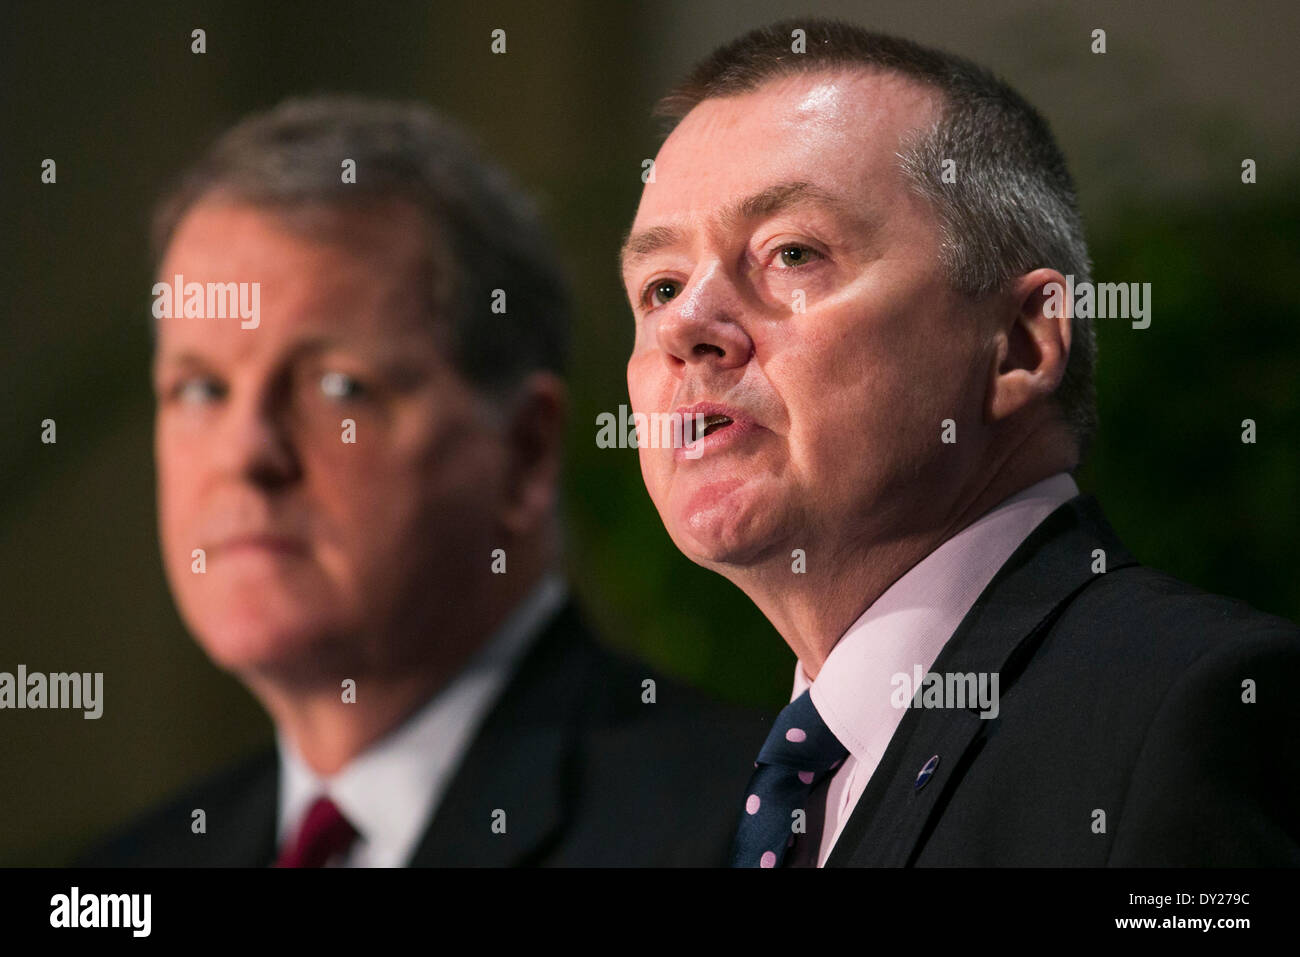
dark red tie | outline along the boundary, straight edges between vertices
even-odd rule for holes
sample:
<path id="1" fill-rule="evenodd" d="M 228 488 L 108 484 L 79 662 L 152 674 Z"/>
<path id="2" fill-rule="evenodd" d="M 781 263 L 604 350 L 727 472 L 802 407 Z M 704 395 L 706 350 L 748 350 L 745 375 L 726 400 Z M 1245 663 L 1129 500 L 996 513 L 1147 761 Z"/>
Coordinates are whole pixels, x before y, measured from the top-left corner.
<path id="1" fill-rule="evenodd" d="M 357 836 L 356 830 L 329 798 L 322 796 L 313 803 L 304 818 L 295 840 L 283 848 L 274 866 L 292 868 L 321 868 L 333 855 L 345 852 Z"/>

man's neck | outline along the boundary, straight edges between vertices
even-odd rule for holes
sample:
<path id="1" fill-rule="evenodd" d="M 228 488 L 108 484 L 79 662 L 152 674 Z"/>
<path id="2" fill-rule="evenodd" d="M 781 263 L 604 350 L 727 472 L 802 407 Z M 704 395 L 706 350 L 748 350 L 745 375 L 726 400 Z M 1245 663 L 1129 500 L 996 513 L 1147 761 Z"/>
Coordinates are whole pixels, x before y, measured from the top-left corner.
<path id="1" fill-rule="evenodd" d="M 404 662 L 387 670 L 358 673 L 354 695 L 345 696 L 341 678 L 303 687 L 257 675 L 240 676 L 268 712 L 278 731 L 292 744 L 307 765 L 320 776 L 334 775 L 358 756 L 400 726 L 456 677 L 472 657 L 491 639 L 509 615 L 544 576 L 541 566 L 535 569 L 512 568 L 509 576 L 494 576 L 490 602 L 463 595 L 448 603 L 448 614 L 438 621 L 437 634 L 429 634 L 428 645 L 435 654 L 416 663 Z"/>
<path id="2" fill-rule="evenodd" d="M 925 528 L 887 540 L 866 542 L 845 540 L 817 548 L 817 557 L 801 574 L 793 574 L 788 557 L 727 575 L 752 599 L 797 656 L 809 680 L 814 680 L 835 645 L 850 627 L 895 581 L 954 535 L 1016 493 L 1069 467 L 1069 460 L 1041 459 L 1035 468 L 1000 469 L 988 479 L 957 490 L 944 517 Z"/>
<path id="3" fill-rule="evenodd" d="M 324 689 L 318 693 L 297 693 L 288 696 L 275 690 L 255 692 L 269 712 L 275 725 L 313 771 L 323 777 L 333 775 L 405 722 L 408 718 L 447 684 L 451 676 L 429 671 L 396 676 L 372 675 L 359 682 L 355 702 L 344 702 L 341 688 Z"/>

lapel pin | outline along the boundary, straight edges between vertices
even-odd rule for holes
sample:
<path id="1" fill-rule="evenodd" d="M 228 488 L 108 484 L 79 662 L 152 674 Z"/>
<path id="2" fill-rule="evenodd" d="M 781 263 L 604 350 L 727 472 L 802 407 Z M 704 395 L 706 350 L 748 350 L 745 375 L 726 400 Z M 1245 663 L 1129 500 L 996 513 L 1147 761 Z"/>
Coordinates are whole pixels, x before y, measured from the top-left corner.
<path id="1" fill-rule="evenodd" d="M 918 774 L 914 784 L 914 789 L 918 791 L 929 781 L 935 770 L 938 764 L 940 759 L 939 755 L 935 754 L 928 759 Z"/>

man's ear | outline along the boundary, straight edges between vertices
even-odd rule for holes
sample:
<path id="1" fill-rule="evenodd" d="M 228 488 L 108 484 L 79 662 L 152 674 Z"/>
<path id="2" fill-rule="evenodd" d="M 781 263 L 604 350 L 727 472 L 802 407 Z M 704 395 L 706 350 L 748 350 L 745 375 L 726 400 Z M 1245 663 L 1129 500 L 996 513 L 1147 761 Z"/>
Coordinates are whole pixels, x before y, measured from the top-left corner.
<path id="1" fill-rule="evenodd" d="M 534 531 L 547 520 L 553 509 L 559 493 L 564 428 L 567 408 L 567 393 L 563 381 L 554 373 L 540 371 L 530 374 L 519 388 L 511 405 L 503 433 L 506 456 L 505 493 L 501 521 L 509 532 L 520 535 Z"/>
<path id="2" fill-rule="evenodd" d="M 1005 296 L 995 332 L 996 349 L 988 400 L 990 422 L 1002 421 L 1050 397 L 1057 389 L 1063 379 L 1070 352 L 1072 304 L 1066 300 L 1066 281 L 1063 275 L 1053 269 L 1041 268 L 1016 278 Z"/>

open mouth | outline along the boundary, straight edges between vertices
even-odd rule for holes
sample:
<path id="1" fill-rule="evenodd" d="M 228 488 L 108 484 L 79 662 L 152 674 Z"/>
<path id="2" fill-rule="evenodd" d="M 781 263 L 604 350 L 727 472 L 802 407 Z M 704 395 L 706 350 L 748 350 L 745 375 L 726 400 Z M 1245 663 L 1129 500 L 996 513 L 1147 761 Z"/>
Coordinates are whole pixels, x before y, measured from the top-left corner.
<path id="1" fill-rule="evenodd" d="M 697 415 L 690 417 L 689 437 L 688 442 L 693 442 L 710 435 L 733 424 L 733 420 L 727 416 L 719 414 L 709 414 L 701 417 Z M 696 435 L 696 428 L 700 430 Z"/>

